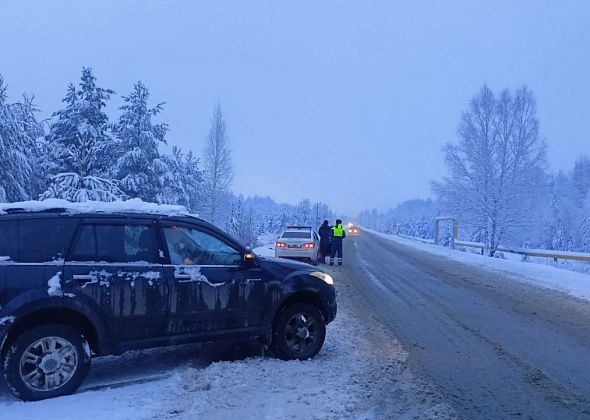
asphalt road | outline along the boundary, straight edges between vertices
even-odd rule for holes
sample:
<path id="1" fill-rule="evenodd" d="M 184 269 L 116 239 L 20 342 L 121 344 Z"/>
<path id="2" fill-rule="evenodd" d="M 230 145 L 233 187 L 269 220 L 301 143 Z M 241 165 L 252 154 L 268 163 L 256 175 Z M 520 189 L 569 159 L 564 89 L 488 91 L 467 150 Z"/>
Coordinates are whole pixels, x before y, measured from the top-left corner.
<path id="1" fill-rule="evenodd" d="M 394 339 L 398 339 L 409 353 L 408 363 L 413 372 L 429 382 L 463 418 L 478 418 L 590 419 L 590 303 L 555 292 L 520 283 L 504 275 L 457 263 L 362 231 L 359 237 L 348 237 L 345 242 L 345 266 L 334 271 L 341 271 L 347 288 L 352 289 L 361 308 L 384 325 Z"/>

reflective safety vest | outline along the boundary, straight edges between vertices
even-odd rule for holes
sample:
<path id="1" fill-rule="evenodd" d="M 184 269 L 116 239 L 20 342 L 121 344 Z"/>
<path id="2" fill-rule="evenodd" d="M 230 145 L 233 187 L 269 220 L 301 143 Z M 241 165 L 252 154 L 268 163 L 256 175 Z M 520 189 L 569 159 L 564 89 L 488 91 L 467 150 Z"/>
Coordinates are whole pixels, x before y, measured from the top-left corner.
<path id="1" fill-rule="evenodd" d="M 344 230 L 342 227 L 342 225 L 338 225 L 333 227 L 332 228 L 333 237 L 343 237 L 344 231 Z"/>

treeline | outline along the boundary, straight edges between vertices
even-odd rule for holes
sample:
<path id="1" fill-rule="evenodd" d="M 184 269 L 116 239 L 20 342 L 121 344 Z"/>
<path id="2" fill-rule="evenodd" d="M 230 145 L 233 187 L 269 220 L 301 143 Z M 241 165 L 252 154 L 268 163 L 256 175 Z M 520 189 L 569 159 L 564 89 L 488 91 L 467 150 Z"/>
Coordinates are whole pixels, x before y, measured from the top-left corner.
<path id="1" fill-rule="evenodd" d="M 459 222 L 461 239 L 486 243 L 489 255 L 493 255 L 499 245 L 569 251 L 590 252 L 590 159 L 585 155 L 577 159 L 570 171 L 554 173 L 547 171 L 546 146 L 540 135 L 534 95 L 527 87 L 515 91 L 505 90 L 496 95 L 485 85 L 472 99 L 462 116 L 457 130 L 458 141 L 444 146 L 443 155 L 449 171 L 446 178 L 432 183 L 435 201 L 412 200 L 385 212 L 363 212 L 360 217 L 362 223 L 387 232 L 398 232 L 431 239 L 435 217 L 439 215 L 455 217 Z"/>
<path id="2" fill-rule="evenodd" d="M 289 223 L 316 223 L 314 215 L 331 215 L 331 211 L 322 203 L 313 204 L 305 199 L 298 205 L 279 204 L 270 199 L 237 197 L 231 190 L 234 173 L 231 147 L 221 106 L 216 104 L 211 119 L 211 125 L 204 142 L 199 142 L 202 154 L 195 150 L 187 150 L 174 146 L 168 154 L 163 152 L 169 127 L 166 123 L 156 121 L 164 107 L 164 102 L 150 104 L 150 90 L 140 81 L 136 82 L 128 95 L 122 97 L 124 101 L 115 119 L 110 119 L 107 111 L 109 102 L 116 93 L 111 89 L 100 87 L 91 68 L 83 68 L 80 83 L 67 86 L 62 108 L 52 113 L 51 118 L 41 121 L 33 96 L 25 95 L 17 102 L 8 101 L 7 86 L 0 75 L 0 203 L 55 198 L 71 201 L 109 201 L 139 198 L 146 201 L 169 204 L 180 204 L 209 221 L 228 230 L 246 245 L 257 245 L 259 235 L 277 233 Z"/>

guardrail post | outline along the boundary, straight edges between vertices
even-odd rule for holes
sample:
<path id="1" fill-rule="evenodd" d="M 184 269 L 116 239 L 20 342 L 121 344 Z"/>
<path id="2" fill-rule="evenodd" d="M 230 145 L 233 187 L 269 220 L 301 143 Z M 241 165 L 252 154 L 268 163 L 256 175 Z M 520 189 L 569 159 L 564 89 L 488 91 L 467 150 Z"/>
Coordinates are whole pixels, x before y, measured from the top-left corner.
<path id="1" fill-rule="evenodd" d="M 455 242 L 458 238 L 458 224 L 456 220 L 454 218 L 453 221 L 453 231 L 451 243 L 451 248 L 454 249 L 455 249 Z"/>
<path id="2" fill-rule="evenodd" d="M 434 241 L 434 244 L 437 245 L 439 244 L 439 219 L 435 220 Z"/>

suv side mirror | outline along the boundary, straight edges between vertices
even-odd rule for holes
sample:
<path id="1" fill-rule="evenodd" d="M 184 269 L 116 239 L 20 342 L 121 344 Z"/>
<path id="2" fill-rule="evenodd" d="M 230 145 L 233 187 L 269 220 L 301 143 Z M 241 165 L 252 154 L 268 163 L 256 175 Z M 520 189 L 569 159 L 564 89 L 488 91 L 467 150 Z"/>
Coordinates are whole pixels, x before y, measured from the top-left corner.
<path id="1" fill-rule="evenodd" d="M 254 262 L 255 256 L 250 247 L 246 247 L 246 248 L 242 258 L 242 262 L 245 267 L 250 267 L 252 266 Z"/>

